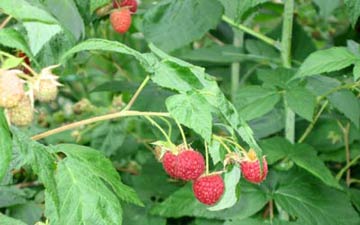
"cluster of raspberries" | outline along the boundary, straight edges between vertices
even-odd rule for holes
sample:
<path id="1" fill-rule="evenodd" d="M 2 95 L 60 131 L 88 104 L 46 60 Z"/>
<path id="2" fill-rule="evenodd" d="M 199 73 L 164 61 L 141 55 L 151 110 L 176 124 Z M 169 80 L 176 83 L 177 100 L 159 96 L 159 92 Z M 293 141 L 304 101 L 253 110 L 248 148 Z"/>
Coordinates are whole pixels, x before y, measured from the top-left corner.
<path id="1" fill-rule="evenodd" d="M 176 179 L 187 181 L 193 181 L 193 192 L 196 198 L 202 203 L 208 205 L 214 205 L 219 201 L 223 194 L 225 189 L 225 185 L 222 176 L 217 172 L 208 174 L 204 174 L 205 168 L 205 162 L 201 153 L 192 149 L 180 148 L 176 152 L 170 151 L 166 151 L 161 160 L 162 160 L 163 167 L 167 174 Z M 240 165 L 243 177 L 250 182 L 260 184 L 266 177 L 268 170 L 266 159 L 263 159 L 263 169 L 261 172 L 259 161 L 255 154 L 249 151 L 249 154 L 241 160 Z"/>

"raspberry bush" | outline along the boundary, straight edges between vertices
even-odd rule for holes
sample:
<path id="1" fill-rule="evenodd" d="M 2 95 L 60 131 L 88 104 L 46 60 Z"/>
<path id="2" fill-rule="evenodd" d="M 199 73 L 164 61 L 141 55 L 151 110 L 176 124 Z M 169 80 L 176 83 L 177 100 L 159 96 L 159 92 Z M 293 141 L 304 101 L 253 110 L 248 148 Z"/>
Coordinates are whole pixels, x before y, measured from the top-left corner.
<path id="1" fill-rule="evenodd" d="M 360 225 L 360 127 L 360 64 L 359 29 L 360 3 L 356 0 L 332 1 L 284 0 L 115 0 L 0 0 L 0 225 L 77 225 L 81 224 L 94 225 L 239 225 L 245 224 Z"/>

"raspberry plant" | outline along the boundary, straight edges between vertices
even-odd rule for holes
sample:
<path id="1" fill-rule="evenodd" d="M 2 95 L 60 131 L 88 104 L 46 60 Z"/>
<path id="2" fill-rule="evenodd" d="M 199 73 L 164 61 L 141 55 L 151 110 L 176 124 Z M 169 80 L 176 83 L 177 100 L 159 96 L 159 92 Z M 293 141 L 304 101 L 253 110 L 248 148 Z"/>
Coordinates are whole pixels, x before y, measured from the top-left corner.
<path id="1" fill-rule="evenodd" d="M 329 225 L 360 224 L 360 176 L 359 170 L 360 148 L 360 62 L 359 29 L 360 3 L 356 0 L 295 0 L 137 0 L 0 0 L 0 225 L 46 224 L 55 225 L 109 225 L 177 225 L 301 224 L 305 225 L 324 224 Z"/>

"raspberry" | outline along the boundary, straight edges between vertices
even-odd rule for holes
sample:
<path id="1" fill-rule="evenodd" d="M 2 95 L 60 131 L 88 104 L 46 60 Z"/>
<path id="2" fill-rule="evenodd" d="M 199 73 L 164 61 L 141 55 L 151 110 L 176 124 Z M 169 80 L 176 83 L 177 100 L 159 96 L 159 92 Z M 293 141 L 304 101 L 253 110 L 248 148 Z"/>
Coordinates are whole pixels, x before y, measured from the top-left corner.
<path id="1" fill-rule="evenodd" d="M 204 172 L 205 168 L 205 162 L 203 156 L 198 152 L 191 149 L 182 149 L 177 155 L 170 152 L 169 151 L 165 153 L 162 159 L 164 169 L 171 177 L 187 181 L 189 180 L 193 180 L 197 178 Z"/>
<path id="2" fill-rule="evenodd" d="M 0 107 L 9 108 L 15 107 L 18 104 L 25 94 L 23 84 L 24 82 L 16 75 L 22 73 L 20 70 L 0 70 Z"/>
<path id="3" fill-rule="evenodd" d="M 201 177 L 194 181 L 193 186 L 193 191 L 196 198 L 202 203 L 208 205 L 212 205 L 218 202 L 224 192 L 224 185 L 225 187 L 223 180 L 221 176 L 217 174 L 213 175 L 210 175 Z"/>
<path id="4" fill-rule="evenodd" d="M 128 6 L 131 12 L 134 13 L 137 11 L 137 7 L 138 5 L 136 0 L 122 0 L 119 5 L 119 0 L 113 0 L 113 7 L 116 8 L 124 7 Z"/>
<path id="5" fill-rule="evenodd" d="M 258 159 L 254 151 L 250 150 L 248 154 L 248 157 L 240 163 L 242 173 L 245 179 L 252 183 L 261 183 L 266 178 L 268 171 L 268 167 L 267 162 L 265 156 L 263 159 L 263 168 L 262 173 L 260 169 L 260 164 Z"/>
<path id="6" fill-rule="evenodd" d="M 17 57 L 22 58 L 23 58 L 24 62 L 29 66 L 31 66 L 31 63 L 29 57 L 23 52 L 19 51 L 18 53 L 17 51 Z M 30 74 L 30 71 L 26 68 L 22 68 L 22 71 L 26 74 Z"/>
<path id="7" fill-rule="evenodd" d="M 198 152 L 191 149 L 187 150 L 184 150 L 179 153 L 177 157 L 175 171 L 176 176 L 183 180 L 187 180 L 185 181 L 197 179 L 204 171 L 205 167 L 205 162 L 203 157 L 201 153 Z"/>
<path id="8" fill-rule="evenodd" d="M 58 86 L 62 86 L 61 85 L 58 81 L 57 82 L 58 76 L 54 75 L 51 70 L 59 65 L 54 65 L 56 66 L 51 66 L 43 69 L 40 74 L 39 79 L 35 80 L 34 91 L 34 97 L 41 102 L 49 102 L 55 100 L 57 96 L 58 92 Z"/>
<path id="9" fill-rule="evenodd" d="M 110 14 L 110 21 L 112 26 L 115 31 L 122 34 L 128 31 L 129 28 L 131 24 L 131 14 L 128 8 L 121 8 L 121 9 L 114 11 Z"/>
<path id="10" fill-rule="evenodd" d="M 34 112 L 32 104 L 29 96 L 24 96 L 21 100 L 18 105 L 14 107 L 7 110 L 7 113 L 9 117 L 11 123 L 17 126 L 25 126 L 29 125 L 32 121 L 33 120 Z"/>
<path id="11" fill-rule="evenodd" d="M 175 167 L 177 158 L 177 156 L 172 153 L 168 151 L 164 154 L 164 155 L 162 159 L 163 167 L 167 174 L 174 178 L 177 178 L 175 171 Z"/>

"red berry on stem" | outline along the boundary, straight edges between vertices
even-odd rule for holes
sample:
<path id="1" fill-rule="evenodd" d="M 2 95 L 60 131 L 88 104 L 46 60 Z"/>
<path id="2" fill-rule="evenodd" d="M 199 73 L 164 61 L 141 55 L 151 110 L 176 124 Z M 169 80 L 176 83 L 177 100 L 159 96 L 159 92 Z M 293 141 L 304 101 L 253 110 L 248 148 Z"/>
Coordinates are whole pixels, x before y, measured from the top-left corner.
<path id="1" fill-rule="evenodd" d="M 201 153 L 198 152 L 191 149 L 187 150 L 184 150 L 179 153 L 177 157 L 176 166 L 176 176 L 183 180 L 187 180 L 185 181 L 197 179 L 200 175 L 202 175 L 205 169 L 205 162 L 203 157 Z"/>
<path id="2" fill-rule="evenodd" d="M 127 32 L 130 27 L 131 23 L 131 14 L 128 8 L 121 8 L 121 9 L 114 11 L 110 14 L 110 21 L 112 26 L 115 31 L 122 34 L 123 33 Z"/>
<path id="3" fill-rule="evenodd" d="M 113 0 L 113 7 L 116 8 L 124 7 L 128 6 L 131 12 L 134 13 L 138 10 L 137 9 L 138 5 L 136 0 Z"/>
<path id="4" fill-rule="evenodd" d="M 196 198 L 202 203 L 208 205 L 213 205 L 219 201 L 224 192 L 224 188 L 225 186 L 223 180 L 221 176 L 217 174 L 213 175 L 210 175 L 201 177 L 194 181 L 193 186 L 193 191 Z"/>
<path id="5" fill-rule="evenodd" d="M 265 180 L 266 177 L 268 172 L 268 167 L 267 162 L 265 156 L 263 159 L 263 168 L 262 172 L 260 169 L 260 165 L 259 160 L 253 150 L 249 150 L 248 157 L 240 163 L 242 174 L 246 180 L 247 180 L 252 183 L 260 183 Z"/>
<path id="6" fill-rule="evenodd" d="M 177 178 L 175 171 L 176 162 L 177 158 L 178 157 L 169 151 L 167 151 L 164 155 L 162 159 L 163 167 L 166 173 L 172 177 L 175 178 Z"/>

